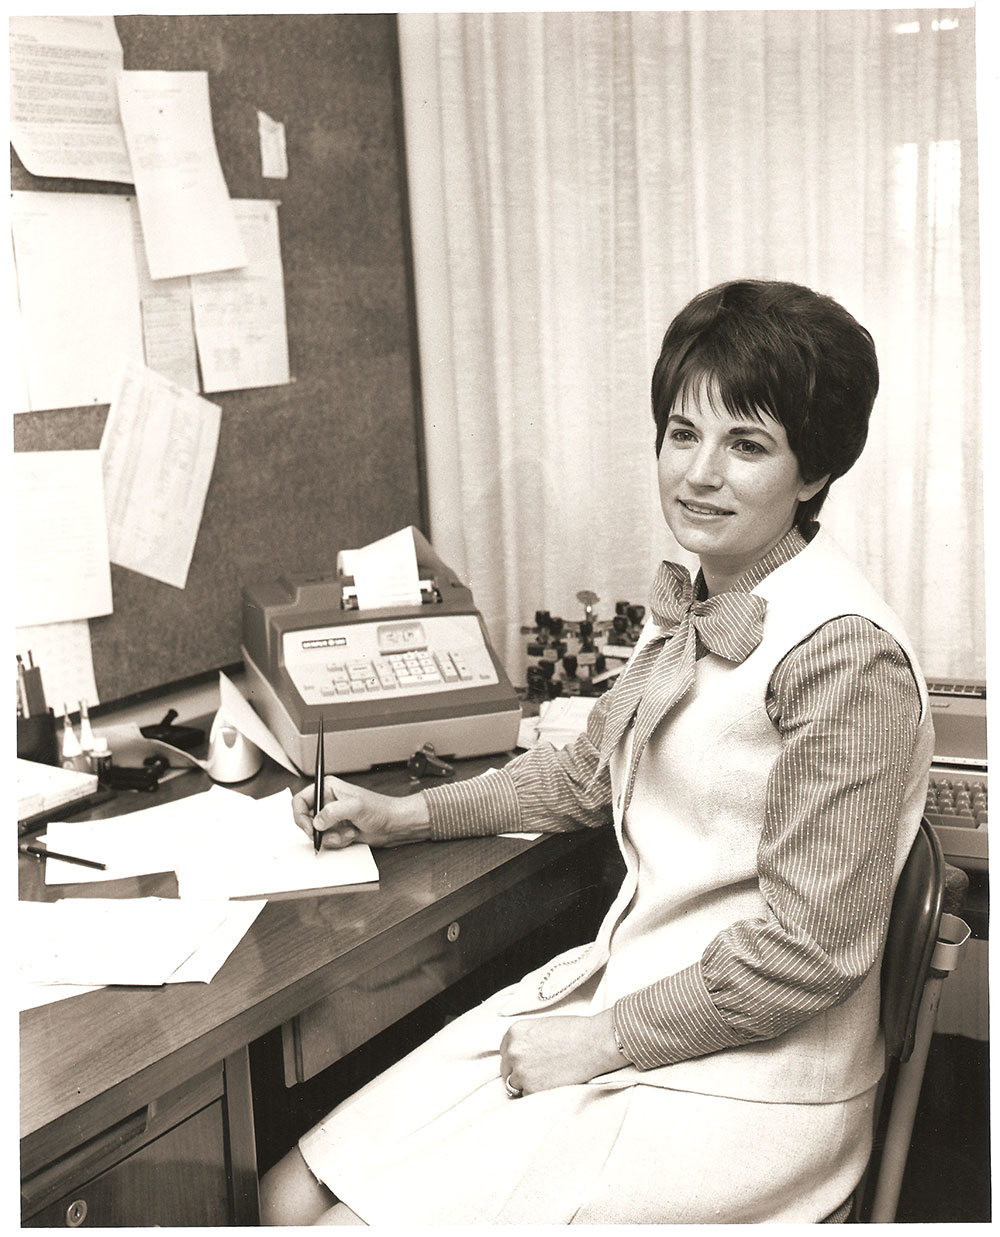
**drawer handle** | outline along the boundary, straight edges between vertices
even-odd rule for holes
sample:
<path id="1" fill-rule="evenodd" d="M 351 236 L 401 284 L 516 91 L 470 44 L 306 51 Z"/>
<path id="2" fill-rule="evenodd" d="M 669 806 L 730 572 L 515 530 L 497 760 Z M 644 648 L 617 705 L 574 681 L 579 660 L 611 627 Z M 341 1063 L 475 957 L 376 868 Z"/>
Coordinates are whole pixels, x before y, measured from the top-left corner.
<path id="1" fill-rule="evenodd" d="M 447 927 L 447 940 L 453 944 L 458 939 L 460 932 L 460 925 L 456 920 Z"/>
<path id="2" fill-rule="evenodd" d="M 66 1216 L 66 1223 L 68 1227 L 78 1227 L 82 1225 L 86 1219 L 88 1207 L 85 1199 L 77 1199 L 71 1203 L 67 1209 Z"/>

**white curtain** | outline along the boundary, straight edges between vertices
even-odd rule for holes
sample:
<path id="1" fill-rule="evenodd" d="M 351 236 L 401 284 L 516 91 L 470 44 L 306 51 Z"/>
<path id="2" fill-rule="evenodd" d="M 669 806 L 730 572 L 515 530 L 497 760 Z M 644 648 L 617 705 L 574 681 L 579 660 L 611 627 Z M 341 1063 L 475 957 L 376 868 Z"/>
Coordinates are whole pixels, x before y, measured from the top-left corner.
<path id="1" fill-rule="evenodd" d="M 973 11 L 942 10 L 439 14 L 399 18 L 433 542 L 470 585 L 514 681 L 523 681 L 523 625 L 540 609 L 579 618 L 578 590 L 594 590 L 604 617 L 620 597 L 643 604 L 654 564 L 664 555 L 691 563 L 665 530 L 656 494 L 649 379 L 665 326 L 691 295 L 722 280 L 744 276 L 792 279 L 835 296 L 873 333 L 883 376 L 867 449 L 853 473 L 834 485 L 822 519 L 905 620 L 929 676 L 985 676 L 980 416 L 977 168 Z"/>

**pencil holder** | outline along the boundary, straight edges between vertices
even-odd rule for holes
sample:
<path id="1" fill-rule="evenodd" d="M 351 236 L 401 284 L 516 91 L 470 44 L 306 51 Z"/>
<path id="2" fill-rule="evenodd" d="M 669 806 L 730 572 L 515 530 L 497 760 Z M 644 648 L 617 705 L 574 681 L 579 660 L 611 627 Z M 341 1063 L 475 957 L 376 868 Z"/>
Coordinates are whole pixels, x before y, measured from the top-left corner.
<path id="1" fill-rule="evenodd" d="M 45 712 L 28 717 L 17 716 L 17 757 L 51 765 L 59 766 L 59 756 L 56 727 L 54 712 L 50 709 Z"/>

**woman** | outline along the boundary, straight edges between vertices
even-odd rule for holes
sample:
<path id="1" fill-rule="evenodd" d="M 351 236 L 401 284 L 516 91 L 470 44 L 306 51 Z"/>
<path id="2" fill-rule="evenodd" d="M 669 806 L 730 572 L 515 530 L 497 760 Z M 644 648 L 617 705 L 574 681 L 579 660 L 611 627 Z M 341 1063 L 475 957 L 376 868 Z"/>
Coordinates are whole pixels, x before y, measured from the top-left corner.
<path id="1" fill-rule="evenodd" d="M 333 779 L 338 798 L 319 817 L 325 846 L 361 840 L 377 846 L 522 830 L 564 830 L 613 823 L 627 867 L 624 883 L 594 942 L 561 956 L 453 1023 L 334 1111 L 264 1178 L 264 1220 L 281 1223 L 668 1223 L 821 1221 L 849 1197 L 868 1159 L 873 1092 L 882 1071 L 878 966 L 894 885 L 920 819 L 933 741 L 926 692 L 901 623 L 814 524 L 831 482 L 850 468 L 862 450 L 879 378 L 869 334 L 837 302 L 791 283 L 740 281 L 710 289 L 687 305 L 668 328 L 651 383 L 661 504 L 674 538 L 701 561 L 694 585 L 683 568 L 664 562 L 653 584 L 650 621 L 619 683 L 594 707 L 586 734 L 562 752 L 538 747 L 483 778 L 392 800 Z M 313 794 L 306 789 L 293 800 L 296 821 L 311 831 Z"/>

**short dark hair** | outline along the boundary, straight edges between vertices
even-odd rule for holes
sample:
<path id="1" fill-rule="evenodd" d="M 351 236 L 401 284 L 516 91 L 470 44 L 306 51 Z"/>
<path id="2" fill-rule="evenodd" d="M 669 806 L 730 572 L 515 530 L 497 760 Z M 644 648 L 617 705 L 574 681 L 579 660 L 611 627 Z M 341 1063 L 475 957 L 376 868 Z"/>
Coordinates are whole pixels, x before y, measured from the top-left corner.
<path id="1" fill-rule="evenodd" d="M 652 378 L 652 408 L 656 429 L 656 452 L 659 456 L 671 408 L 705 384 L 731 415 L 759 420 L 768 415 L 783 426 L 807 484 L 829 474 L 829 480 L 814 497 L 800 504 L 795 521 L 803 530 L 815 519 L 828 493 L 830 483 L 848 471 L 860 455 L 866 440 L 870 415 L 880 383 L 873 337 L 836 300 L 795 283 L 761 280 L 740 280 L 720 284 L 696 296 L 677 314 L 666 331 Z"/>

